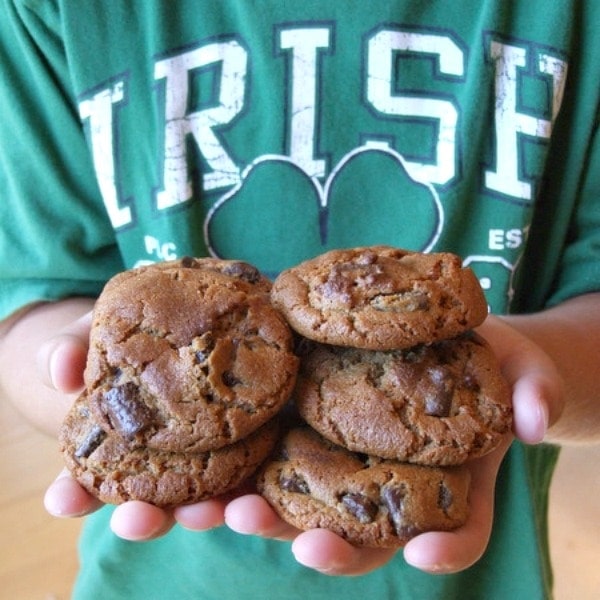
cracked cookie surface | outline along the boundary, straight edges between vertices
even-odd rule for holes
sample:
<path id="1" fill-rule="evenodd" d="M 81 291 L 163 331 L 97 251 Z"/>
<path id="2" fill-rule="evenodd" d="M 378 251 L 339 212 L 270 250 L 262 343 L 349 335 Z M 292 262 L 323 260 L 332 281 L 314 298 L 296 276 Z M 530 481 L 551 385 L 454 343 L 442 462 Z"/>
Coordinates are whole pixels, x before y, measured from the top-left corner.
<path id="1" fill-rule="evenodd" d="M 274 304 L 281 310 L 292 327 L 305 337 L 323 343 L 377 350 L 396 349 L 453 337 L 480 324 L 487 316 L 487 304 L 478 281 L 470 269 L 464 268 L 456 255 L 448 253 L 422 254 L 385 246 L 374 246 L 341 250 L 334 250 L 282 272 L 275 281 L 271 292 Z"/>
<path id="2" fill-rule="evenodd" d="M 260 492 L 284 520 L 300 529 L 324 528 L 333 531 L 355 545 L 373 547 L 401 547 L 414 536 L 426 531 L 449 531 L 465 523 L 468 513 L 469 472 L 463 467 L 434 468 L 403 463 L 356 454 L 329 442 L 307 427 L 299 427 L 287 433 L 277 454 L 261 468 L 257 483 Z"/>
<path id="3" fill-rule="evenodd" d="M 512 418 L 509 390 L 489 345 L 477 334 L 466 334 L 457 338 L 430 345 L 421 345 L 408 350 L 374 351 L 329 346 L 315 343 L 306 343 L 294 396 L 300 415 L 313 427 L 331 441 L 351 450 L 393 459 L 428 465 L 455 465 L 492 451 L 511 428 Z"/>
<path id="4" fill-rule="evenodd" d="M 269 300 L 270 283 L 253 267 L 242 262 L 213 259 L 183 259 L 178 261 L 148 266 L 119 274 L 107 284 L 95 306 L 88 357 L 84 378 L 91 408 L 98 423 L 108 432 L 114 431 L 131 445 L 178 452 L 194 452 L 214 449 L 233 443 L 254 431 L 277 413 L 286 402 L 294 385 L 298 363 L 293 351 L 291 330 Z"/>
<path id="5" fill-rule="evenodd" d="M 65 418 L 59 434 L 59 444 L 66 464 L 73 475 L 87 491 L 105 503 L 119 504 L 129 500 L 139 500 L 163 507 L 169 507 L 203 500 L 226 492 L 238 486 L 253 474 L 272 449 L 277 440 L 278 424 L 273 419 L 243 440 L 218 450 L 194 453 L 183 453 L 162 451 L 139 447 L 131 449 L 123 438 L 105 431 L 96 423 L 88 406 L 86 394 L 82 393 Z"/>

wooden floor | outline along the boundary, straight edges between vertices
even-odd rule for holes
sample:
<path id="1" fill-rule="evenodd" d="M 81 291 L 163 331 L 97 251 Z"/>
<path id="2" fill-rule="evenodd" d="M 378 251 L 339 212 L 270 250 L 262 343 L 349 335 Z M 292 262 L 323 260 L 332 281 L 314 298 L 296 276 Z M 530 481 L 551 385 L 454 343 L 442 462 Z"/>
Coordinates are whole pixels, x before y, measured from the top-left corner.
<path id="1" fill-rule="evenodd" d="M 76 542 L 80 525 L 78 521 L 53 519 L 45 513 L 42 504 L 43 490 L 61 467 L 55 441 L 36 432 L 5 402 L 0 401 L 0 600 L 65 600 L 69 598 L 71 586 L 77 568 Z M 551 499 L 551 535 L 556 578 L 556 600 L 600 600 L 600 446 L 596 447 L 564 450 L 554 480 Z"/>

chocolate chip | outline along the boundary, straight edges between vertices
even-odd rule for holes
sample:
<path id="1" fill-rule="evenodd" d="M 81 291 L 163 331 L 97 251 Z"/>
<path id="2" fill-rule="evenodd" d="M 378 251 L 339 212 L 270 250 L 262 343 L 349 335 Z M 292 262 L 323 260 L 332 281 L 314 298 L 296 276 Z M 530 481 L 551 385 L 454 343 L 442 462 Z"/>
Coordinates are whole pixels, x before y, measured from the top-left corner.
<path id="1" fill-rule="evenodd" d="M 372 522 L 376 517 L 378 510 L 378 506 L 371 500 L 362 494 L 354 493 L 347 493 L 341 499 L 342 503 L 348 511 L 358 519 L 360 523 L 365 524 Z"/>
<path id="2" fill-rule="evenodd" d="M 289 454 L 287 449 L 285 446 L 281 446 L 277 451 L 276 455 L 275 456 L 275 460 L 283 462 L 289 461 Z"/>
<path id="3" fill-rule="evenodd" d="M 246 281 L 253 284 L 258 282 L 260 279 L 260 272 L 253 266 L 244 262 L 235 262 L 228 265 L 223 269 L 224 274 L 230 275 Z"/>
<path id="4" fill-rule="evenodd" d="M 419 345 L 413 347 L 409 349 L 400 351 L 400 354 L 405 362 L 409 364 L 417 364 L 422 361 L 423 357 L 423 346 Z"/>
<path id="5" fill-rule="evenodd" d="M 223 383 L 228 387 L 233 387 L 240 384 L 242 382 L 230 371 L 223 371 L 221 378 Z"/>
<path id="6" fill-rule="evenodd" d="M 382 497 L 385 504 L 388 509 L 391 518 L 394 524 L 402 524 L 404 505 L 404 500 L 406 493 L 404 486 L 398 487 L 385 487 L 382 491 Z"/>
<path id="7" fill-rule="evenodd" d="M 470 391 L 478 393 L 481 389 L 480 383 L 474 374 L 470 373 L 466 373 L 463 379 L 463 383 L 464 387 Z"/>
<path id="8" fill-rule="evenodd" d="M 340 266 L 335 265 L 330 272 L 326 281 L 317 287 L 317 290 L 326 298 L 335 298 L 345 302 L 349 302 L 354 287 L 354 283 L 353 279 L 349 277 Z"/>
<path id="9" fill-rule="evenodd" d="M 449 416 L 452 406 L 452 401 L 454 393 L 454 382 L 449 372 L 444 367 L 434 367 L 427 370 L 429 386 L 425 386 L 430 389 L 427 390 L 425 400 L 425 413 L 430 416 L 443 417 Z"/>
<path id="10" fill-rule="evenodd" d="M 201 337 L 194 339 L 192 346 L 195 351 L 195 355 L 198 362 L 201 363 L 207 360 L 210 354 L 215 348 L 215 340 L 211 331 L 207 331 Z"/>
<path id="11" fill-rule="evenodd" d="M 402 538 L 408 538 L 413 536 L 420 532 L 418 528 L 414 525 L 405 521 L 405 507 L 406 489 L 404 485 L 395 487 L 389 486 L 383 488 L 382 494 L 382 498 L 389 512 L 390 520 L 398 536 Z"/>
<path id="12" fill-rule="evenodd" d="M 371 461 L 371 456 L 367 454 L 363 453 L 355 452 L 355 456 L 365 467 L 369 465 Z"/>
<path id="13" fill-rule="evenodd" d="M 130 381 L 124 385 L 112 388 L 103 395 L 103 411 L 108 417 L 113 427 L 124 437 L 131 439 L 138 433 L 148 428 L 153 422 L 153 416 L 151 410 L 140 400 L 137 386 Z"/>
<path id="14" fill-rule="evenodd" d="M 209 355 L 202 351 L 199 350 L 195 352 L 195 356 L 198 363 L 202 363 L 206 361 Z"/>
<path id="15" fill-rule="evenodd" d="M 290 477 L 285 477 L 282 475 L 279 482 L 281 488 L 286 491 L 296 493 L 307 494 L 311 493 L 309 487 L 306 481 L 301 477 L 297 474 L 294 474 Z"/>
<path id="16" fill-rule="evenodd" d="M 181 266 L 184 268 L 194 268 L 198 265 L 195 259 L 189 256 L 184 256 L 181 260 Z"/>
<path id="17" fill-rule="evenodd" d="M 439 508 L 445 512 L 452 506 L 453 502 L 453 495 L 450 489 L 441 481 L 438 492 L 438 498 L 437 503 Z"/>
<path id="18" fill-rule="evenodd" d="M 89 432 L 81 444 L 75 451 L 74 455 L 76 459 L 88 458 L 101 444 L 107 436 L 106 432 L 98 425 L 95 425 Z"/>

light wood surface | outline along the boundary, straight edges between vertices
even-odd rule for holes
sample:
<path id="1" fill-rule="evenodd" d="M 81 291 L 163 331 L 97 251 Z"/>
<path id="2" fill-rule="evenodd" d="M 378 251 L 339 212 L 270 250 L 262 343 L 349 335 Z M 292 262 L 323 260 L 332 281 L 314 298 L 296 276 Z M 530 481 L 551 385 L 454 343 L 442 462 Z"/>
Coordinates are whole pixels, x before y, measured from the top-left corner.
<path id="1" fill-rule="evenodd" d="M 0 600 L 68 600 L 77 567 L 76 544 L 80 527 L 80 521 L 56 519 L 47 514 L 43 506 L 43 494 L 46 486 L 61 469 L 62 461 L 58 454 L 56 441 L 34 430 L 7 401 L 0 399 Z"/>
<path id="2" fill-rule="evenodd" d="M 61 460 L 57 453 L 56 441 L 36 432 L 6 401 L 0 401 L 0 600 L 68 600 L 77 567 L 76 544 L 80 526 L 80 521 L 54 519 L 46 514 L 42 502 L 44 489 L 61 468 Z M 600 446 L 582 448 L 570 448 L 563 451 L 552 487 L 550 517 L 552 549 L 556 580 L 555 600 L 600 600 Z"/>

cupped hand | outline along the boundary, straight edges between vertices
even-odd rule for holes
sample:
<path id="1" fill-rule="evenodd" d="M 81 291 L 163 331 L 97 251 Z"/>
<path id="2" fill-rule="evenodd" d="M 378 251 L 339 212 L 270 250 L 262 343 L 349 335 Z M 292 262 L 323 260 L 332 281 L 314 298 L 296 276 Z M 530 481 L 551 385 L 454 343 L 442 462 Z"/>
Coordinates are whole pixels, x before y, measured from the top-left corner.
<path id="1" fill-rule="evenodd" d="M 116 507 L 111 519 L 111 527 L 117 536 L 133 541 L 153 539 L 166 533 L 177 521 L 184 526 L 196 530 L 212 528 L 223 524 L 227 498 L 205 501 L 194 505 L 177 507 L 173 510 L 164 510 L 146 503 L 136 501 L 128 502 Z M 40 347 L 38 354 L 38 367 L 42 381 L 50 387 L 66 395 L 76 395 L 83 388 L 83 374 L 87 357 L 89 334 L 93 315 L 89 312 L 66 327 Z M 79 517 L 87 515 L 100 508 L 103 504 L 78 484 L 65 468 L 48 488 L 44 497 L 44 504 L 49 513 L 58 517 Z"/>
<path id="2" fill-rule="evenodd" d="M 302 532 L 283 522 L 262 497 L 244 490 L 219 498 L 166 510 L 141 502 L 128 502 L 115 508 L 110 525 L 117 536 L 130 540 L 147 540 L 163 535 L 176 523 L 191 530 L 199 531 L 226 524 L 236 532 L 292 542 L 291 550 L 299 563 L 323 573 L 334 575 L 359 575 L 383 566 L 396 554 L 393 550 L 356 548 L 332 532 L 318 529 Z M 562 388 L 560 378 L 553 363 L 543 351 L 504 319 L 490 316 L 478 330 L 493 346 L 505 376 L 511 387 L 514 413 L 514 435 L 526 443 L 538 443 L 543 439 L 548 427 L 559 418 L 562 408 Z M 470 517 L 464 526 L 452 532 L 426 532 L 410 540 L 403 550 L 405 560 L 416 568 L 433 573 L 452 573 L 468 568 L 480 558 L 488 544 L 492 524 L 495 483 L 500 464 L 514 436 L 508 435 L 497 449 L 482 458 L 471 461 L 467 466 L 471 470 Z M 42 371 L 52 386 L 71 394 L 82 382 L 83 363 L 89 329 L 89 317 L 85 317 L 64 333 L 64 337 L 52 339 L 40 352 Z M 78 485 L 67 472 L 63 472 L 47 490 L 44 503 L 50 513 L 57 516 L 83 516 L 99 508 L 101 504 Z"/>
<path id="3" fill-rule="evenodd" d="M 219 498 L 165 510 L 142 501 L 129 501 L 116 507 L 111 517 L 111 528 L 117 536 L 130 541 L 144 541 L 157 538 L 165 534 L 177 523 L 189 529 L 199 531 L 221 526 L 224 522 L 224 513 L 228 498 Z M 55 517 L 80 517 L 88 515 L 102 507 L 103 503 L 90 494 L 76 482 L 65 469 L 47 489 L 44 498 L 44 504 L 47 511 Z"/>
<path id="4" fill-rule="evenodd" d="M 563 395 L 561 381 L 556 367 L 546 354 L 505 319 L 490 315 L 478 331 L 491 344 L 499 361 L 501 369 L 511 388 L 514 413 L 514 435 L 525 443 L 537 443 L 542 441 L 549 426 L 557 420 L 562 410 Z M 507 435 L 495 450 L 482 458 L 470 461 L 467 465 L 471 472 L 470 513 L 468 521 L 463 527 L 451 532 L 428 532 L 417 536 L 408 542 L 403 551 L 405 560 L 416 568 L 432 573 L 454 573 L 468 568 L 481 557 L 488 544 L 493 520 L 495 483 L 502 460 L 512 441 L 513 435 Z M 257 495 L 241 496 L 229 503 L 225 512 L 225 523 L 238 533 L 259 535 L 271 538 L 292 540 L 292 552 L 300 563 L 323 573 L 335 575 L 358 575 L 382 566 L 394 556 L 395 551 L 355 548 L 331 532 L 320 530 L 300 532 L 282 522 L 267 503 Z"/>

